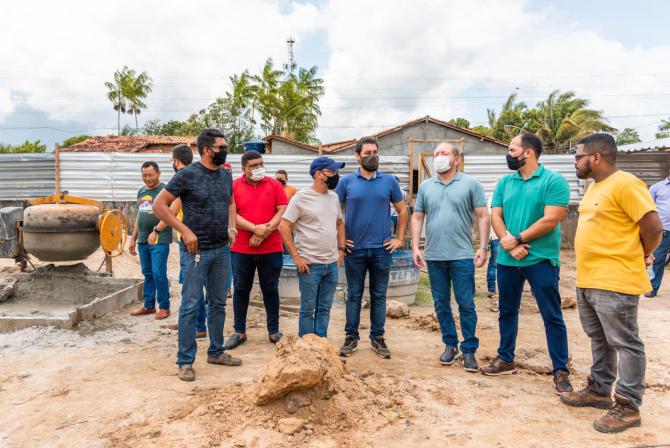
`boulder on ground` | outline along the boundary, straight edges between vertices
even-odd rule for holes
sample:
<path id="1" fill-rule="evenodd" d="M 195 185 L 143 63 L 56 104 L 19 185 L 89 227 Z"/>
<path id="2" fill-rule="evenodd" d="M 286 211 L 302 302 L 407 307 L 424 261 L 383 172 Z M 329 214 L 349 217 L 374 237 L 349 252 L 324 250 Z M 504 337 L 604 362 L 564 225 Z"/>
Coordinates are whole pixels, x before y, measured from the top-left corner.
<path id="1" fill-rule="evenodd" d="M 398 319 L 405 318 L 409 317 L 410 313 L 410 307 L 406 304 L 395 300 L 391 300 L 387 302 L 386 316 L 390 318 Z"/>

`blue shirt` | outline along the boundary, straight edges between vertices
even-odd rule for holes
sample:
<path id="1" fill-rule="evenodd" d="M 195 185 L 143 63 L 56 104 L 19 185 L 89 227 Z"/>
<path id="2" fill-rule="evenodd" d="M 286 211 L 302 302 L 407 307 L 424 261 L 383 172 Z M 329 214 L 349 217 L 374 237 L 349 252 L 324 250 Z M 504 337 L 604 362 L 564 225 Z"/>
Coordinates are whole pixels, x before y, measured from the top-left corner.
<path id="1" fill-rule="evenodd" d="M 360 171 L 345 175 L 338 184 L 336 191 L 340 200 L 345 206 L 345 224 L 346 238 L 354 242 L 354 250 L 360 249 L 383 248 L 383 242 L 391 239 L 391 224 L 389 203 L 398 203 L 404 199 L 399 185 L 393 176 L 377 171 L 373 177 L 369 180 L 361 176 Z"/>
<path id="2" fill-rule="evenodd" d="M 436 176 L 426 180 L 420 185 L 415 203 L 415 212 L 424 213 L 426 217 L 426 240 L 424 254 L 426 260 L 440 261 L 470 259 L 474 258 L 474 253 L 472 241 L 472 227 L 475 208 L 486 207 L 487 202 L 482 185 L 477 179 L 461 172 L 457 172 L 454 178 L 445 184 Z"/>
<path id="3" fill-rule="evenodd" d="M 670 231 L 670 179 L 665 179 L 651 186 L 649 191 L 654 202 L 656 203 L 657 211 L 661 220 L 662 224 L 664 230 Z"/>

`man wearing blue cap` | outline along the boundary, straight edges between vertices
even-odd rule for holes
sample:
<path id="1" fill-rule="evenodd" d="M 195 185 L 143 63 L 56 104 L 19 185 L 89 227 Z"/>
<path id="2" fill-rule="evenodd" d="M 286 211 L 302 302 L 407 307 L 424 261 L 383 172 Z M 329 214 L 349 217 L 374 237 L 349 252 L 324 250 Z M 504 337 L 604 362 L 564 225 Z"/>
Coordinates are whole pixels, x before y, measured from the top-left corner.
<path id="1" fill-rule="evenodd" d="M 312 333 L 326 338 L 332 302 L 338 279 L 338 267 L 342 264 L 345 254 L 345 240 L 344 225 L 338 195 L 333 191 L 338 184 L 339 176 L 338 172 L 345 164 L 326 157 L 320 157 L 313 160 L 310 167 L 310 174 L 314 180 L 312 185 L 297 192 L 289 203 L 281 221 L 279 230 L 286 248 L 293 259 L 298 270 L 299 289 L 301 295 L 299 325 L 299 336 Z"/>
<path id="2" fill-rule="evenodd" d="M 358 140 L 355 149 L 355 156 L 361 167 L 357 171 L 344 177 L 336 189 L 341 203 L 345 205 L 345 227 L 347 244 L 353 248 L 346 258 L 345 267 L 348 288 L 346 310 L 345 341 L 339 352 L 344 356 L 350 356 L 358 347 L 361 304 L 365 283 L 366 273 L 369 273 L 370 309 L 370 331 L 371 347 L 381 358 L 388 359 L 392 356 L 383 338 L 386 313 L 386 295 L 392 261 L 392 253 L 402 247 L 407 221 L 407 212 L 400 187 L 393 176 L 379 171 L 379 151 L 377 140 L 372 137 L 365 137 Z M 392 237 L 389 203 L 392 203 L 398 212 L 397 235 Z"/>

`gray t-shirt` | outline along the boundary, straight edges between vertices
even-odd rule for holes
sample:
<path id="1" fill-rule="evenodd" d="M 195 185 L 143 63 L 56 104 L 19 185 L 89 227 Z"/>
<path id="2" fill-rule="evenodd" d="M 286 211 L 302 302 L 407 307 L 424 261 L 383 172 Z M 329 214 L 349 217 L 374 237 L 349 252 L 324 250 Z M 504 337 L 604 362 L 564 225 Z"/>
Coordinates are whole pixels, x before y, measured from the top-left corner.
<path id="1" fill-rule="evenodd" d="M 338 258 L 337 243 L 337 232 L 336 225 L 338 219 L 343 219 L 338 195 L 332 191 L 321 193 L 316 191 L 311 187 L 307 187 L 298 191 L 292 198 L 283 216 L 287 220 L 294 223 L 294 241 L 299 255 L 311 263 L 324 264 L 336 262 Z"/>
<path id="2" fill-rule="evenodd" d="M 472 227 L 475 208 L 486 207 L 487 203 L 482 185 L 476 178 L 459 172 L 448 184 L 443 184 L 437 176 L 426 180 L 420 185 L 415 204 L 415 211 L 426 214 L 426 239 L 424 255 L 426 260 L 441 261 L 464 259 L 472 259 L 474 255 L 472 239 Z"/>

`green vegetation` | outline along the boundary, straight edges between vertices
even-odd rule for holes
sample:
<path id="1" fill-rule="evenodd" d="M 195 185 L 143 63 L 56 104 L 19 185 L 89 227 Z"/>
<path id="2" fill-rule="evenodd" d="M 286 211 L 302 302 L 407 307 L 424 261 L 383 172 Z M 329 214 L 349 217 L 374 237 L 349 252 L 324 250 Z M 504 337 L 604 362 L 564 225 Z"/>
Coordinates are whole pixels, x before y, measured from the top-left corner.
<path id="1" fill-rule="evenodd" d="M 4 144 L 0 144 L 0 154 L 17 153 L 45 153 L 47 148 L 46 144 L 42 144 L 39 139 L 32 142 L 27 140 L 25 142 L 19 145 Z"/>

